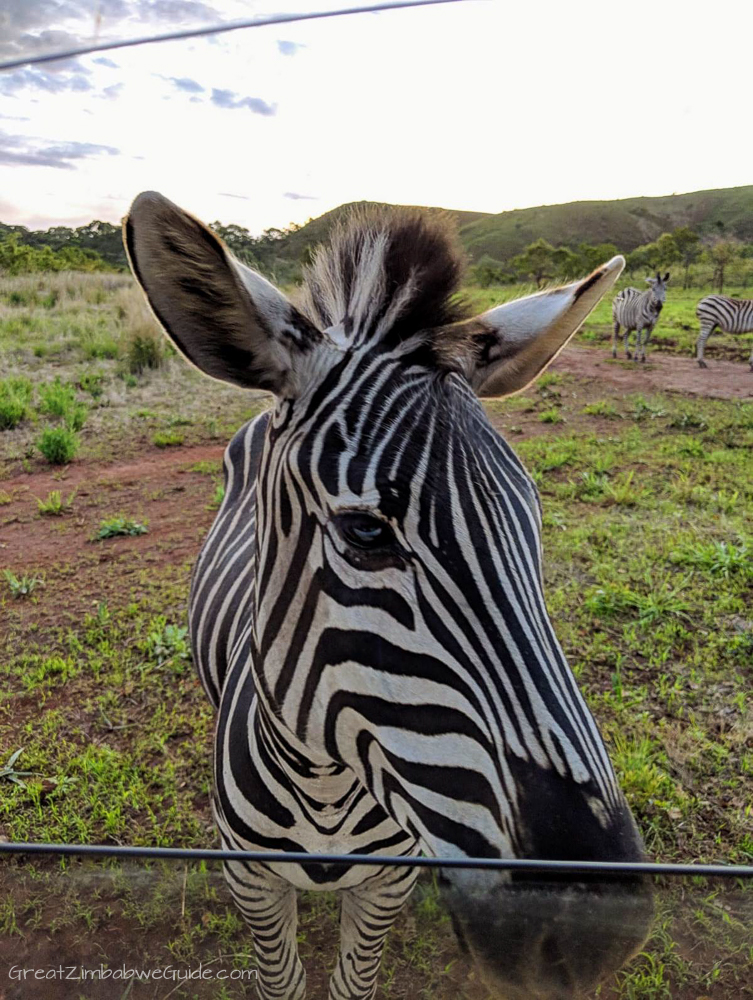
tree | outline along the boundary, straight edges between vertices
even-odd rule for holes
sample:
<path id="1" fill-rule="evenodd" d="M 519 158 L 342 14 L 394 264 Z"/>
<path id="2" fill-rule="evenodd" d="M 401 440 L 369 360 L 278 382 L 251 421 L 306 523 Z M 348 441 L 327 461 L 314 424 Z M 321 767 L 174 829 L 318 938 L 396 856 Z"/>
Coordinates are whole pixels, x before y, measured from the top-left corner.
<path id="1" fill-rule="evenodd" d="M 689 270 L 691 265 L 697 261 L 701 253 L 700 237 L 689 226 L 677 228 L 672 234 L 677 248 L 678 258 L 684 268 L 683 289 L 689 288 Z"/>
<path id="2" fill-rule="evenodd" d="M 496 260 L 488 255 L 483 255 L 476 264 L 470 268 L 470 276 L 474 283 L 483 289 L 495 284 L 501 284 L 509 281 L 510 276 L 502 262 Z"/>
<path id="3" fill-rule="evenodd" d="M 680 260 L 680 255 L 676 241 L 673 234 L 667 233 L 662 233 L 655 242 L 656 250 L 656 264 L 660 269 L 667 268 Z"/>
<path id="4" fill-rule="evenodd" d="M 708 258 L 713 267 L 713 277 L 712 281 L 721 295 L 723 291 L 725 272 L 726 268 L 730 265 L 737 255 L 738 251 L 737 245 L 731 242 L 720 240 L 708 250 Z"/>
<path id="5" fill-rule="evenodd" d="M 538 289 L 545 278 L 551 278 L 556 269 L 555 248 L 543 238 L 539 238 L 511 261 L 512 266 L 516 272 L 522 276 L 532 278 L 535 282 Z"/>

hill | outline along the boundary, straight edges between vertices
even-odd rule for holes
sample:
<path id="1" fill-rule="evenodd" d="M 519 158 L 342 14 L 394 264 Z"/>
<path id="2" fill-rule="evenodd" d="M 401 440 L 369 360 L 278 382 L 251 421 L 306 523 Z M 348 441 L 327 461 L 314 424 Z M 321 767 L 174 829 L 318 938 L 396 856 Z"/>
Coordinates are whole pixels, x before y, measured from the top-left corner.
<path id="1" fill-rule="evenodd" d="M 461 240 L 473 262 L 487 255 L 505 263 L 540 236 L 555 246 L 612 243 L 625 253 L 681 226 L 689 226 L 706 241 L 718 235 L 753 244 L 753 185 L 657 197 L 639 197 L 615 201 L 588 201 L 528 208 L 494 214 L 423 207 L 428 212 L 448 211 L 457 221 Z M 269 230 L 259 238 L 236 226 L 218 228 L 235 253 L 248 251 L 248 259 L 283 282 L 293 280 L 311 248 L 324 241 L 335 222 L 351 209 L 379 205 L 365 201 L 342 205 L 301 226 L 287 230 Z M 0 226 L 0 238 L 14 234 L 20 243 L 38 247 L 47 245 L 56 251 L 68 246 L 97 251 L 110 266 L 126 268 L 119 227 L 97 220 L 76 230 L 59 227 L 33 233 L 21 226 Z"/>
<path id="2" fill-rule="evenodd" d="M 641 197 L 615 201 L 589 201 L 516 210 L 488 216 L 461 226 L 461 238 L 474 261 L 485 254 L 500 260 L 509 259 L 541 236 L 555 246 L 613 242 L 622 252 L 627 252 L 681 226 L 690 226 L 703 238 L 722 235 L 753 243 L 753 186 L 714 190 L 651 198 Z"/>

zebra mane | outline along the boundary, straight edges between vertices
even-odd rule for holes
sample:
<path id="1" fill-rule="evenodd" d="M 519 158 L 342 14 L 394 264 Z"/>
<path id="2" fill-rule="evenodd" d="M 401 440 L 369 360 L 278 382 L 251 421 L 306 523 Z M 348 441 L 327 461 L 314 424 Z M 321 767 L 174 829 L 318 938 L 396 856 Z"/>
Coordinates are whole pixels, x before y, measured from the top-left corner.
<path id="1" fill-rule="evenodd" d="M 391 347 L 417 333 L 465 319 L 469 308 L 456 298 L 465 262 L 452 217 L 444 213 L 431 214 L 414 209 L 356 208 L 332 230 L 328 244 L 318 246 L 310 265 L 304 269 L 304 280 L 300 304 L 304 314 L 322 330 L 338 326 L 350 348 L 382 343 Z"/>

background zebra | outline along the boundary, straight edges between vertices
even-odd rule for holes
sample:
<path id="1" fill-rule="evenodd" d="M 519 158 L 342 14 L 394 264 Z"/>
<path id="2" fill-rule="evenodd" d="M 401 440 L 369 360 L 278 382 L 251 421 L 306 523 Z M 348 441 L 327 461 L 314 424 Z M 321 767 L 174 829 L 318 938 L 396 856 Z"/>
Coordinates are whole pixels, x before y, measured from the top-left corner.
<path id="1" fill-rule="evenodd" d="M 225 848 L 383 854 L 631 860 L 642 857 L 641 839 L 617 782 L 598 729 L 575 683 L 546 612 L 541 573 L 541 510 L 533 482 L 507 444 L 494 432 L 476 397 L 522 391 L 552 360 L 619 275 L 624 261 L 616 258 L 581 282 L 513 302 L 470 319 L 455 302 L 462 260 L 446 222 L 411 212 L 360 215 L 338 231 L 308 271 L 300 310 L 257 273 L 234 260 L 209 229 L 157 193 L 139 195 L 124 226 L 130 263 L 160 322 L 185 356 L 212 377 L 276 393 L 276 406 L 239 430 L 225 453 L 226 495 L 195 568 L 189 611 L 194 657 L 206 691 L 217 708 L 214 813 Z M 538 903 L 529 881 L 454 869 L 443 872 L 443 887 L 457 927 L 491 982 L 507 996 L 569 997 L 620 964 L 645 937 L 649 905 L 640 887 L 553 886 Z M 227 880 L 255 940 L 262 1000 L 301 1000 L 306 980 L 296 947 L 296 888 L 342 890 L 340 951 L 329 989 L 330 1000 L 372 999 L 384 938 L 412 889 L 416 874 L 410 869 L 230 863 Z"/>
<path id="2" fill-rule="evenodd" d="M 713 294 L 700 300 L 696 308 L 696 314 L 700 322 L 700 332 L 697 344 L 697 360 L 700 368 L 708 368 L 704 356 L 706 342 L 713 331 L 718 327 L 722 332 L 738 334 L 753 332 L 753 300 L 741 299 L 734 299 L 718 294 Z M 753 372 L 753 349 L 749 361 L 751 371 Z"/>
<path id="3" fill-rule="evenodd" d="M 662 309 L 666 296 L 666 286 L 671 274 L 667 272 L 663 278 L 658 272 L 655 278 L 645 278 L 650 288 L 642 293 L 631 287 L 622 290 L 613 301 L 613 316 L 614 326 L 612 340 L 612 357 L 617 358 L 617 339 L 621 325 L 624 329 L 624 347 L 627 359 L 631 358 L 628 344 L 630 331 L 636 330 L 636 347 L 634 359 L 645 362 L 645 349 Z M 642 343 L 642 334 L 645 330 L 645 336 Z"/>

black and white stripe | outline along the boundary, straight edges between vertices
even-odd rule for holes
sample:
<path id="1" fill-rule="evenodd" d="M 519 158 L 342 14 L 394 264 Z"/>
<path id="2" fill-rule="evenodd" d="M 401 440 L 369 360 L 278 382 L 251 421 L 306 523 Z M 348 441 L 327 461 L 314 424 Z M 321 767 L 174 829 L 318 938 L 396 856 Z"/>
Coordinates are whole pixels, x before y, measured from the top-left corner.
<path id="1" fill-rule="evenodd" d="M 476 395 L 521 390 L 559 351 L 620 272 L 619 258 L 583 281 L 466 319 L 453 300 L 460 265 L 444 227 L 415 214 L 361 216 L 339 231 L 308 274 L 301 314 L 258 288 L 242 271 L 238 291 L 254 334 L 239 362 L 236 318 L 213 332 L 212 373 L 243 383 L 247 364 L 278 392 L 277 405 L 239 430 L 225 453 L 225 498 L 196 565 L 189 604 L 194 657 L 205 689 L 217 708 L 214 810 L 223 845 L 231 849 L 450 856 L 628 859 L 641 856 L 641 843 L 599 734 L 553 632 L 542 590 L 540 505 L 534 484 L 509 446 L 494 432 Z M 228 883 L 255 939 L 262 1000 L 301 1000 L 306 980 L 296 949 L 295 889 L 336 889 L 342 892 L 340 951 L 330 985 L 329 1000 L 372 999 L 384 937 L 411 891 L 416 876 L 409 869 L 227 864 Z M 491 953 L 473 924 L 478 905 L 502 891 L 506 880 L 447 871 L 444 880 L 457 924 L 493 981 L 509 986 L 503 924 L 483 930 L 501 945 Z M 155 195 L 131 209 L 128 249 L 149 296 L 148 269 L 136 266 L 145 253 L 162 281 L 173 265 L 174 234 L 197 224 Z M 161 297 L 163 325 L 191 330 L 182 310 L 199 312 L 216 296 L 227 309 L 235 270 L 222 270 L 219 287 L 202 290 L 194 307 L 182 282 L 177 312 Z M 589 984 L 614 958 L 579 969 L 576 949 L 562 960 L 569 982 Z M 278 342 L 276 318 L 303 331 L 300 350 L 288 332 L 276 358 L 263 343 L 264 328 Z M 592 898 L 588 910 L 594 941 L 605 933 Z M 547 968 L 530 972 L 537 996 L 543 997 Z"/>
<path id="2" fill-rule="evenodd" d="M 620 327 L 624 328 L 624 347 L 627 359 L 631 358 L 629 347 L 629 333 L 636 330 L 636 347 L 634 359 L 644 362 L 646 358 L 645 349 L 651 334 L 660 316 L 666 296 L 666 285 L 670 276 L 669 271 L 662 277 L 657 271 L 656 278 L 645 278 L 650 287 L 642 293 L 631 287 L 622 290 L 614 299 L 612 308 L 614 325 L 612 339 L 612 357 L 617 358 L 617 338 L 620 332 Z"/>
<path id="3" fill-rule="evenodd" d="M 735 299 L 714 293 L 700 300 L 696 308 L 696 314 L 700 323 L 700 331 L 697 343 L 697 360 L 701 368 L 707 367 L 704 357 L 706 342 L 716 328 L 725 333 L 740 334 L 753 332 L 753 300 L 745 299 Z M 753 373 L 753 349 L 750 358 L 750 368 Z"/>

